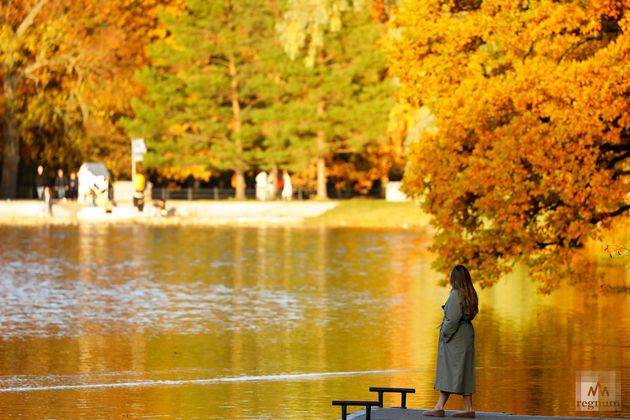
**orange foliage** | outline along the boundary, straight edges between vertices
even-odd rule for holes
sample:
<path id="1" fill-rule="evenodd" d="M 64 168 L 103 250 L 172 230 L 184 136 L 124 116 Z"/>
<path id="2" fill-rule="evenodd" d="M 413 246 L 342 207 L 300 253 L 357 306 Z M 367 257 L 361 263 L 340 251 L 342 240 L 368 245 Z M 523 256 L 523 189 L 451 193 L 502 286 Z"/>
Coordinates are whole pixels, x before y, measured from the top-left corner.
<path id="1" fill-rule="evenodd" d="M 589 238 L 598 238 L 603 228 L 610 228 L 616 219 L 627 218 L 630 205 L 623 200 L 630 187 L 630 18 L 627 0 L 562 1 L 510 0 L 477 1 L 411 0 L 401 3 L 389 33 L 390 73 L 400 81 L 399 100 L 409 108 L 426 110 L 434 119 L 434 127 L 419 130 L 418 136 L 408 144 L 409 160 L 404 180 L 407 193 L 423 199 L 424 209 L 432 214 L 437 232 L 432 249 L 439 254 L 434 267 L 446 274 L 455 263 L 469 264 L 483 287 L 492 284 L 517 263 L 525 263 L 544 291 L 552 290 L 562 279 L 589 280 L 590 273 L 579 253 Z"/>
<path id="2" fill-rule="evenodd" d="M 82 148 L 86 158 L 103 160 L 116 175 L 130 175 L 130 140 L 127 134 L 118 124 L 120 118 L 132 115 L 129 99 L 145 95 L 143 89 L 135 78 L 135 72 L 148 63 L 148 46 L 152 41 L 167 36 L 166 31 L 159 21 L 159 13 L 177 13 L 184 8 L 184 0 L 111 0 L 104 2 L 89 0 L 75 1 L 72 10 L 74 21 L 78 23 L 77 28 L 84 47 L 85 54 L 91 54 L 92 69 L 84 74 L 87 79 L 85 96 L 87 105 L 91 112 L 90 117 L 85 121 L 86 137 Z"/>
<path id="3" fill-rule="evenodd" d="M 337 154 L 331 160 L 328 170 L 328 176 L 335 181 L 335 188 L 340 189 L 348 188 L 351 185 L 354 190 L 361 194 L 367 194 L 371 189 L 376 181 L 387 181 L 391 172 L 403 167 L 402 160 L 402 156 L 396 153 L 397 149 L 391 144 L 385 144 L 381 145 L 369 145 L 362 153 L 348 154 Z"/>

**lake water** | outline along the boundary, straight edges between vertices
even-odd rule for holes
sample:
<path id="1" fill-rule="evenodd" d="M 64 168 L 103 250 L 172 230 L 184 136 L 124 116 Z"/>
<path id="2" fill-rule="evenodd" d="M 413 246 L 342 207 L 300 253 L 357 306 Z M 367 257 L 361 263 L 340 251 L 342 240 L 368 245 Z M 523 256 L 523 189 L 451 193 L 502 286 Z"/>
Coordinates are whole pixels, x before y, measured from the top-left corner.
<path id="1" fill-rule="evenodd" d="M 414 231 L 310 228 L 226 228 L 122 226 L 81 226 L 69 227 L 0 227 L 0 418 L 174 418 L 331 419 L 339 416 L 339 408 L 331 406 L 331 399 L 373 399 L 368 386 L 416 387 L 417 393 L 409 396 L 409 407 L 432 407 L 437 396 L 433 388 L 439 324 L 448 289 L 437 286 L 438 275 L 431 270 L 430 237 Z M 564 287 L 548 296 L 537 294 L 535 286 L 519 271 L 490 289 L 480 290 L 480 314 L 475 318 L 478 390 L 473 399 L 477 410 L 575 416 L 576 372 L 583 370 L 615 370 L 621 376 L 623 409 L 610 415 L 630 416 L 630 294 L 594 294 L 584 287 Z M 619 257 L 599 263 L 610 285 L 629 285 L 630 274 Z M 453 396 L 448 408 L 462 408 L 461 397 Z M 399 399 L 392 397 L 385 401 L 393 405 Z"/>

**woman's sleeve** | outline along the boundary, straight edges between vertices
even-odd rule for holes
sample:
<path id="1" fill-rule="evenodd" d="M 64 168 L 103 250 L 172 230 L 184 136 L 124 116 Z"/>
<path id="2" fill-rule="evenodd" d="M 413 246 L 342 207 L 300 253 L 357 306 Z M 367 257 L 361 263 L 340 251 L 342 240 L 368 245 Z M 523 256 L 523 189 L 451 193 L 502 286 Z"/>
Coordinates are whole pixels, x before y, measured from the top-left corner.
<path id="1" fill-rule="evenodd" d="M 449 301 L 446 306 L 445 316 L 441 331 L 441 337 L 445 342 L 449 342 L 459 327 L 459 322 L 463 316 L 460 298 L 457 291 L 453 290 L 449 297 Z"/>

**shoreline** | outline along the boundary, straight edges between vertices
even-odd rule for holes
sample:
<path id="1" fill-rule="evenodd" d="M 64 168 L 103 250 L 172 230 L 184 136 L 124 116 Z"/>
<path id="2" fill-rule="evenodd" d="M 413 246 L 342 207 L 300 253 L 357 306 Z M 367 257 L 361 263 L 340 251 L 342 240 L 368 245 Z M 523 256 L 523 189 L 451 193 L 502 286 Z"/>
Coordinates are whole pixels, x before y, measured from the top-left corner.
<path id="1" fill-rule="evenodd" d="M 116 225 L 139 224 L 150 226 L 182 226 L 265 227 L 302 227 L 306 228 L 323 227 L 347 228 L 397 229 L 420 230 L 431 234 L 432 230 L 427 218 L 417 205 L 411 202 L 387 202 L 383 200 L 311 201 L 294 201 L 290 202 L 274 201 L 265 202 L 249 201 L 169 201 L 166 208 L 174 210 L 175 216 L 162 216 L 153 206 L 147 206 L 144 213 L 140 213 L 128 203 L 113 208 L 112 213 L 105 213 L 104 209 L 83 207 L 74 202 L 59 202 L 53 206 L 53 216 L 42 215 L 43 204 L 39 201 L 32 200 L 0 202 L 0 226 L 41 226 Z"/>
<path id="2" fill-rule="evenodd" d="M 280 220 L 279 221 L 250 219 L 222 219 L 218 220 L 207 218 L 185 218 L 174 216 L 175 217 L 143 218 L 102 221 L 98 222 L 69 219 L 23 218 L 0 218 L 0 226 L 21 226 L 25 227 L 50 226 L 115 226 L 134 225 L 157 226 L 188 226 L 211 227 L 244 227 L 253 228 L 257 227 L 274 228 L 297 228 L 312 229 L 324 227 L 329 228 L 341 228 L 387 230 L 391 229 L 398 230 L 423 231 L 430 233 L 432 227 L 404 224 L 394 224 L 380 225 L 364 223 L 340 223 L 318 222 L 307 220 L 300 221 Z"/>

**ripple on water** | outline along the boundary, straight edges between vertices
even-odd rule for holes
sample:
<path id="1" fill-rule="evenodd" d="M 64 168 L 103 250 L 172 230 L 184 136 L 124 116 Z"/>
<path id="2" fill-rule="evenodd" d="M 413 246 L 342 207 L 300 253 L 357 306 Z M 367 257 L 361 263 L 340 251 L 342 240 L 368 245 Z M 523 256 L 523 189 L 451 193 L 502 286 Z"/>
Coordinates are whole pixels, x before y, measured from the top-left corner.
<path id="1" fill-rule="evenodd" d="M 344 310 L 350 299 L 354 311 L 367 310 L 372 305 L 389 306 L 397 302 L 393 299 L 374 298 L 370 293 L 357 292 L 342 296 L 324 295 L 314 300 L 312 292 L 294 292 L 257 286 L 237 288 L 202 282 L 175 284 L 142 279 L 116 283 L 111 282 L 65 281 L 57 279 L 46 279 L 41 275 L 18 276 L 6 265 L 0 273 L 0 334 L 4 339 L 29 336 L 48 337 L 76 337 L 87 334 L 102 334 L 138 332 L 145 331 L 159 333 L 176 331 L 183 334 L 194 334 L 222 330 L 255 330 L 279 326 L 290 329 L 303 323 L 308 317 L 307 311 L 324 306 Z"/>
<path id="2" fill-rule="evenodd" d="M 155 330 L 168 331 L 177 330 L 188 333 L 199 333 L 219 326 L 225 329 L 257 328 L 277 324 L 290 325 L 304 318 L 298 297 L 281 290 L 271 290 L 254 287 L 250 288 L 236 289 L 220 285 L 195 282 L 184 284 L 159 283 L 147 280 L 137 280 L 106 285 L 80 281 L 66 282 L 13 276 L 0 274 L 0 306 L 4 308 L 0 316 L 0 334 L 5 338 L 17 336 L 78 336 L 91 332 L 86 330 L 97 326 L 100 334 L 121 331 Z M 249 322 L 241 322 L 246 316 Z"/>

